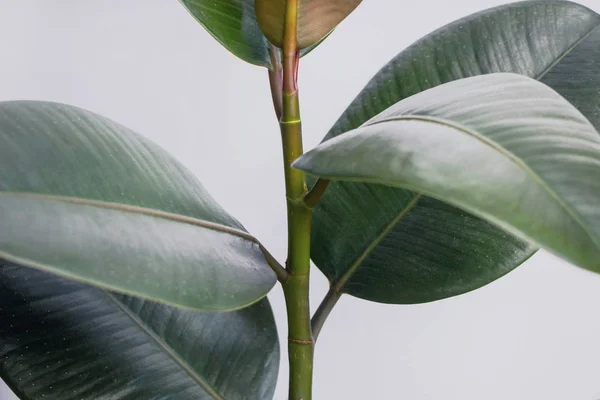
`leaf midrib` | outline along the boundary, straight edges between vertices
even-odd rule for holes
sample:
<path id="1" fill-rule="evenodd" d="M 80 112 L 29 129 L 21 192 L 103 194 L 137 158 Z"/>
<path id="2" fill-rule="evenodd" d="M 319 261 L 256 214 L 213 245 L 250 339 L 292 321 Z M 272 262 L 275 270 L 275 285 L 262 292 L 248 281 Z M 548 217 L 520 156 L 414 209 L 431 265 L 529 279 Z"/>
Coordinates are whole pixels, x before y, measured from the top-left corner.
<path id="1" fill-rule="evenodd" d="M 591 29 L 584 35 L 576 41 L 562 53 L 540 73 L 535 76 L 536 81 L 540 81 L 556 66 L 563 60 L 584 41 L 597 30 L 600 29 L 600 21 L 596 26 Z M 366 252 L 371 253 L 374 249 L 370 245 L 342 276 L 333 286 L 338 293 L 343 287 L 345 283 L 353 274 L 360 264 L 368 254 L 365 254 Z M 410 213 L 415 205 L 409 205 L 401 210 L 395 218 L 389 223 L 375 240 L 378 244 L 382 240 L 385 235 L 409 213 Z M 600 244 L 593 234 L 591 236 L 588 228 L 584 228 L 584 231 L 590 235 L 594 244 L 600 248 Z M 583 226 L 578 217 L 574 217 L 579 226 Z M 364 123 L 368 124 L 369 120 Z M 360 127 L 354 128 L 359 130 Z M 403 216 L 399 218 L 400 214 Z M 562 202 L 559 203 L 563 206 Z"/>
<path id="2" fill-rule="evenodd" d="M 600 242 L 598 237 L 590 231 L 589 227 L 584 224 L 579 215 L 569 204 L 565 203 L 561 197 L 533 170 L 520 158 L 496 142 L 480 134 L 474 130 L 451 121 L 445 119 L 428 116 L 412 115 L 396 117 L 372 123 L 370 126 L 395 121 L 416 121 L 436 124 L 459 131 L 486 145 L 505 157 L 516 165 L 521 169 L 545 190 L 564 210 L 589 237 L 599 250 L 600 248 Z"/>
<path id="3" fill-rule="evenodd" d="M 131 205 L 94 200 L 75 197 L 61 196 L 22 192 L 10 192 L 0 191 L 0 196 L 4 194 L 29 198 L 81 205 L 107 209 L 154 217 L 196 226 L 220 232 L 229 234 L 260 244 L 258 239 L 246 232 L 217 223 L 155 209 L 147 208 Z"/>
<path id="4" fill-rule="evenodd" d="M 341 293 L 344 286 L 365 259 L 376 249 L 379 244 L 388 234 L 405 216 L 409 214 L 416 205 L 418 201 L 422 196 L 420 193 L 416 193 L 411 199 L 406 206 L 402 208 L 394 218 L 385 227 L 370 244 L 357 258 L 348 269 L 332 286 L 331 290 L 336 293 Z"/>
<path id="5" fill-rule="evenodd" d="M 535 79 L 539 81 L 546 75 L 556 66 L 562 61 L 575 49 L 584 41 L 590 36 L 597 30 L 600 29 L 600 21 L 597 25 L 584 35 L 557 57 L 557 59 L 550 63 L 548 67 L 538 74 L 536 75 Z"/>
<path id="6" fill-rule="evenodd" d="M 109 292 L 104 291 L 107 297 L 118 306 L 120 310 L 126 315 L 145 333 L 176 363 L 203 389 L 216 400 L 224 400 L 226 399 L 201 376 L 183 359 L 158 335 L 130 309 L 117 299 Z"/>

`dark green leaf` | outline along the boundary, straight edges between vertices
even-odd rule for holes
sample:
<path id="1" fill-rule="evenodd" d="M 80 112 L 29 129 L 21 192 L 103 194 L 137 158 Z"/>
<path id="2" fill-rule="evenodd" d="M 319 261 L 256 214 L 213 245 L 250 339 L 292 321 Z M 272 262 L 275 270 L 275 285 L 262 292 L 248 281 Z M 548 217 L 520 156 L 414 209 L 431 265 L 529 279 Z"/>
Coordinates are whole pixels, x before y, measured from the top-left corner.
<path id="1" fill-rule="evenodd" d="M 388 303 L 421 303 L 460 294 L 480 287 L 509 272 L 529 257 L 535 249 L 484 221 L 430 197 L 421 197 L 416 204 L 412 204 L 415 194 L 410 191 L 363 183 L 333 182 L 314 212 L 311 256 L 316 264 L 334 284 L 345 274 L 348 279 L 342 290 L 357 297 Z M 575 104 L 596 127 L 600 126 L 600 16 L 586 8 L 566 1 L 545 0 L 516 3 L 484 11 L 457 21 L 434 32 L 403 51 L 378 73 L 352 103 L 325 138 L 330 139 L 355 128 L 402 99 L 443 83 L 466 77 L 496 72 L 514 72 L 542 80 Z"/>
<path id="2" fill-rule="evenodd" d="M 63 400 L 132 399 L 194 399 L 253 399 L 260 400 L 272 398 L 277 378 L 279 355 L 277 334 L 271 309 L 266 299 L 243 310 L 227 313 L 207 313 L 184 310 L 131 297 L 117 295 L 32 269 L 0 264 L 0 376 L 22 400 L 57 399 Z"/>
<path id="3" fill-rule="evenodd" d="M 186 307 L 207 310 L 229 310 L 249 305 L 266 295 L 275 282 L 275 275 L 267 264 L 257 242 L 215 202 L 193 175 L 161 148 L 126 128 L 96 114 L 71 106 L 41 102 L 7 102 L 0 105 L 0 258 L 22 265 L 49 271 L 109 289 Z"/>
<path id="4" fill-rule="evenodd" d="M 297 33 L 297 44 L 300 49 L 306 48 L 320 41 L 354 10 L 363 0 L 298 0 Z M 259 25 L 269 41 L 279 47 L 283 46 L 287 0 L 255 0 L 256 14 Z"/>
<path id="5" fill-rule="evenodd" d="M 600 272 L 600 140 L 600 135 L 577 109 L 555 92 L 539 82 L 520 75 L 503 73 L 467 78 L 433 88 L 397 103 L 359 128 L 324 143 L 300 158 L 293 166 L 329 179 L 379 183 L 408 189 L 440 199 L 481 217 L 526 240 L 531 241 L 580 266 Z M 419 203 L 417 194 L 412 204 Z"/>
<path id="6" fill-rule="evenodd" d="M 267 40 L 261 31 L 256 20 L 253 0 L 179 0 L 191 14 L 215 39 L 236 56 L 247 62 L 261 66 L 270 67 L 269 45 Z"/>
<path id="7" fill-rule="evenodd" d="M 182 4 L 197 21 L 220 43 L 232 53 L 241 59 L 249 63 L 270 68 L 271 64 L 269 49 L 270 45 L 260 28 L 256 18 L 254 0 L 179 0 Z M 303 56 L 307 54 L 318 46 L 319 42 L 301 51 Z"/>

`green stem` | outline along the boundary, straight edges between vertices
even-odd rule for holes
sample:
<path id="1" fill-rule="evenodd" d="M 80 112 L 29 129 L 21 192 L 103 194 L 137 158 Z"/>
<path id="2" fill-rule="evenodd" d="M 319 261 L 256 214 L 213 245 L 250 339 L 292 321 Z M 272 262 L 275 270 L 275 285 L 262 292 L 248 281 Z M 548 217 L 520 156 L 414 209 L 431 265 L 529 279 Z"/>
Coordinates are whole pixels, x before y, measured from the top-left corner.
<path id="1" fill-rule="evenodd" d="M 310 234 L 312 210 L 304 204 L 303 197 L 307 191 L 304 174 L 300 171 L 291 168 L 291 164 L 302 154 L 302 141 L 297 92 L 293 94 L 284 93 L 284 105 L 281 126 L 284 156 L 284 168 L 286 180 L 286 191 L 288 215 L 288 252 L 287 267 L 289 274 L 283 288 L 286 301 L 288 320 L 288 349 L 290 372 L 289 400 L 311 400 L 313 358 L 313 345 L 310 321 L 309 300 L 310 242 Z"/>
<path id="2" fill-rule="evenodd" d="M 313 348 L 313 341 L 310 320 L 309 297 L 310 249 L 310 234 L 312 210 L 304 204 L 304 197 L 307 192 L 305 176 L 302 171 L 291 168 L 291 164 L 303 154 L 301 123 L 297 82 L 299 55 L 296 38 L 296 25 L 298 9 L 298 0 L 288 0 L 287 5 L 283 52 L 283 67 L 280 75 L 271 74 L 271 79 L 281 77 L 281 85 L 276 81 L 271 84 L 272 91 L 282 87 L 280 124 L 282 137 L 287 207 L 288 231 L 288 253 L 287 264 L 288 276 L 283 286 L 288 319 L 288 350 L 290 374 L 289 393 L 289 400 L 312 400 Z M 273 98 L 276 103 L 280 100 L 276 93 Z"/>
<path id="3" fill-rule="evenodd" d="M 303 199 L 307 191 L 305 177 L 301 171 L 291 168 L 291 164 L 302 154 L 302 139 L 298 96 L 297 91 L 293 93 L 284 92 L 283 99 L 283 114 L 281 122 L 288 217 L 288 252 L 287 267 L 289 274 L 283 288 L 286 301 L 288 320 L 288 349 L 290 373 L 289 400 L 311 400 L 313 358 L 313 342 L 310 321 L 309 298 L 310 246 L 310 234 L 312 210 L 305 205 Z"/>

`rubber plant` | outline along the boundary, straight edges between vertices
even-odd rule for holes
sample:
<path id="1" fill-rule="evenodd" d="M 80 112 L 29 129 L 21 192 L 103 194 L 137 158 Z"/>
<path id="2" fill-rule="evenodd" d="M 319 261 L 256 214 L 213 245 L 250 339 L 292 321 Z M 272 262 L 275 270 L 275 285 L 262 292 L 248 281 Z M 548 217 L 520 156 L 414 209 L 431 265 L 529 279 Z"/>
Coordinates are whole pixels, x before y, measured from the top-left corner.
<path id="1" fill-rule="evenodd" d="M 0 102 L 0 376 L 21 399 L 267 399 L 273 396 L 280 358 L 275 322 L 266 296 L 278 280 L 284 291 L 288 318 L 289 400 L 311 400 L 315 343 L 328 315 L 343 293 L 380 303 L 409 304 L 436 301 L 476 289 L 504 276 L 542 247 L 578 267 L 600 273 L 600 57 L 600 15 L 580 5 L 562 0 L 535 0 L 509 4 L 477 13 L 438 29 L 398 54 L 374 76 L 316 148 L 303 153 L 298 81 L 300 59 L 326 38 L 362 1 L 353 0 L 181 0 L 182 5 L 214 37 L 237 57 L 267 69 L 275 112 L 281 126 L 288 223 L 288 255 L 283 267 L 245 227 L 217 204 L 190 172 L 162 149 L 123 126 L 91 112 L 69 105 L 35 101 Z M 310 259 L 330 280 L 331 288 L 313 317 L 308 310 Z"/>

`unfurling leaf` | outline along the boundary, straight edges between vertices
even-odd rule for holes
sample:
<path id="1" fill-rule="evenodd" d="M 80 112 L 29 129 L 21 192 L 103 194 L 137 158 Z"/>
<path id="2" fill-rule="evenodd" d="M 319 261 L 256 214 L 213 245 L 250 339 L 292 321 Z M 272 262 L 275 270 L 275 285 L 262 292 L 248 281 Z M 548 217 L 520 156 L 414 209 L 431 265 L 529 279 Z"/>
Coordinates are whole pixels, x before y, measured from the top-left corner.
<path id="1" fill-rule="evenodd" d="M 362 0 L 292 0 L 297 3 L 297 45 L 299 49 L 304 49 L 318 42 L 330 32 L 341 22 L 360 4 Z M 283 45 L 286 16 L 286 10 L 289 0 L 255 0 L 256 13 L 259 25 L 265 35 L 271 43 L 279 47 Z"/>
<path id="2" fill-rule="evenodd" d="M 262 32 L 258 24 L 255 11 L 254 0 L 178 0 L 188 11 L 216 40 L 233 54 L 243 60 L 249 63 L 270 68 L 272 67 L 270 51 L 270 44 Z M 311 46 L 306 48 L 301 52 L 301 56 L 306 55 L 319 45 L 321 41 L 317 41 Z"/>

